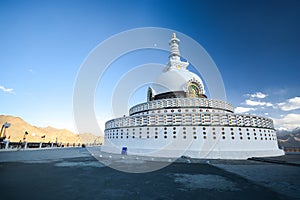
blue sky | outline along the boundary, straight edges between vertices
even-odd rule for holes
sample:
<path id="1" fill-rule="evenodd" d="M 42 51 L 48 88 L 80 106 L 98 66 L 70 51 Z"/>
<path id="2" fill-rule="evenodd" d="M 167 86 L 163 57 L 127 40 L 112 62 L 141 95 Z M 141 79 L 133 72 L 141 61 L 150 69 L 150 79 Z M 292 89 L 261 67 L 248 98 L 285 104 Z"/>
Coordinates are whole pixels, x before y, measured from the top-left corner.
<path id="1" fill-rule="evenodd" d="M 225 85 L 228 101 L 237 107 L 237 111 L 266 115 L 274 119 L 277 128 L 293 129 L 300 124 L 300 59 L 300 22 L 300 2 L 295 0 L 283 1 L 180 1 L 51 1 L 8 1 L 2 0 L 0 4 L 0 67 L 2 74 L 0 81 L 0 113 L 19 116 L 36 126 L 52 126 L 74 130 L 72 99 L 74 83 L 81 64 L 91 51 L 100 43 L 114 34 L 134 28 L 147 27 L 162 27 L 172 29 L 184 33 L 202 45 L 211 56 L 218 67 Z M 144 62 L 156 61 L 163 64 L 167 62 L 167 54 L 163 52 L 149 52 L 143 59 L 140 54 L 130 56 L 121 63 L 115 66 L 114 72 L 118 72 L 122 64 L 128 69 Z M 95 111 L 100 121 L 104 121 L 110 117 L 108 112 L 98 103 L 105 94 L 96 93 Z M 144 90 L 140 89 L 135 96 L 141 96 Z M 134 98 L 129 104 L 135 104 Z M 142 99 L 137 98 L 137 103 Z"/>

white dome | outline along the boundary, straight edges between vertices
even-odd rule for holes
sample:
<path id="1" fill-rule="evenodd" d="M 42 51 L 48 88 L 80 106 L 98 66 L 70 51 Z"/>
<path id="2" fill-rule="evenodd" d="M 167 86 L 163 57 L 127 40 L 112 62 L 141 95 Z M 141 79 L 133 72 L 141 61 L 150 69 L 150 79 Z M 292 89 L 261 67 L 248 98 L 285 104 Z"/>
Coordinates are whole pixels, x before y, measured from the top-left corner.
<path id="1" fill-rule="evenodd" d="M 205 94 L 204 87 L 203 83 L 199 76 L 192 72 L 191 72 L 185 68 L 179 68 L 171 67 L 167 69 L 155 80 L 155 84 L 152 85 L 153 93 L 158 94 L 175 91 L 186 91 L 186 86 L 190 81 L 197 82 L 200 86 L 201 84 L 203 91 L 200 93 Z"/>
<path id="2" fill-rule="evenodd" d="M 152 86 L 152 90 L 147 92 L 149 101 L 153 95 L 156 95 L 169 92 L 178 92 L 184 91 L 189 96 L 194 96 L 192 97 L 203 95 L 205 96 L 205 92 L 203 83 L 199 76 L 187 70 L 188 62 L 184 62 L 180 60 L 179 44 L 180 40 L 177 38 L 175 33 L 173 33 L 172 38 L 169 44 L 170 45 L 170 49 L 169 62 L 166 67 L 163 71 L 161 75 L 159 75 L 155 82 Z"/>

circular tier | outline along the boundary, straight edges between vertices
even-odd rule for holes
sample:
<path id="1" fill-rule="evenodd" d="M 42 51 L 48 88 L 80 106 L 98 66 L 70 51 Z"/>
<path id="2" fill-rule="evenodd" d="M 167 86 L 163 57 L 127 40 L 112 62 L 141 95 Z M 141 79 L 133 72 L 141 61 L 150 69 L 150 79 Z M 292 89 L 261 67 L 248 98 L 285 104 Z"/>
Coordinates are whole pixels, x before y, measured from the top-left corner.
<path id="1" fill-rule="evenodd" d="M 206 109 L 207 108 L 211 108 L 219 110 L 221 110 L 233 113 L 234 111 L 234 107 L 230 104 L 226 102 L 221 100 L 217 100 L 202 98 L 176 98 L 172 99 L 161 99 L 147 102 L 136 105 L 131 108 L 130 107 L 129 114 L 130 116 L 135 114 L 138 113 L 148 111 L 155 109 L 168 108 L 188 108 L 193 107 L 198 108 L 202 108 Z"/>
<path id="2" fill-rule="evenodd" d="M 161 109 L 153 109 L 152 111 L 130 116 L 113 119 L 106 122 L 105 127 L 106 130 L 124 127 L 131 127 L 154 126 L 209 126 L 232 127 L 238 127 L 261 128 L 274 129 L 273 120 L 268 118 L 252 115 L 237 114 L 226 112 L 216 112 L 216 109 L 205 110 L 201 112 L 200 109 L 194 108 L 196 107 L 192 107 L 188 109 L 177 108 L 179 109 L 165 109 L 162 113 Z"/>

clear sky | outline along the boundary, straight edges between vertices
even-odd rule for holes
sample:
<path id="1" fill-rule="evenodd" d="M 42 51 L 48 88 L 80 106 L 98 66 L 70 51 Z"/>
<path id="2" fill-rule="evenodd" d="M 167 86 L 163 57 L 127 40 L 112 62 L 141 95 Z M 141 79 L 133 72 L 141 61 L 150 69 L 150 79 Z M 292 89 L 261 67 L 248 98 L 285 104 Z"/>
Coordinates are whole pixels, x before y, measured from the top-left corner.
<path id="1" fill-rule="evenodd" d="M 300 125 L 300 4 L 299 0 L 241 1 L 224 0 L 214 1 L 150 1 L 81 1 L 77 0 L 25 1 L 11 1 L 1 0 L 0 5 L 0 68 L 2 73 L 0 80 L 0 113 L 18 116 L 36 126 L 51 126 L 75 130 L 73 118 L 72 98 L 74 85 L 80 66 L 91 51 L 100 43 L 114 34 L 134 28 L 147 27 L 160 27 L 172 29 L 183 33 L 194 39 L 206 49 L 218 67 L 225 85 L 227 96 L 227 100 L 235 106 L 237 112 L 245 112 L 268 116 L 274 119 L 277 128 L 292 129 Z M 128 67 L 131 59 L 133 68 L 139 63 L 154 61 L 159 61 L 163 64 L 167 62 L 167 53 L 151 52 L 143 58 L 140 54 L 123 59 Z M 108 112 L 98 103 L 105 94 L 96 93 L 95 112 L 101 124 L 110 117 Z M 139 103 L 139 99 L 130 101 L 130 105 Z M 141 88 L 136 94 L 141 94 L 145 91 Z M 113 72 L 118 71 L 123 63 Z M 149 55 L 153 56 L 150 60 Z"/>

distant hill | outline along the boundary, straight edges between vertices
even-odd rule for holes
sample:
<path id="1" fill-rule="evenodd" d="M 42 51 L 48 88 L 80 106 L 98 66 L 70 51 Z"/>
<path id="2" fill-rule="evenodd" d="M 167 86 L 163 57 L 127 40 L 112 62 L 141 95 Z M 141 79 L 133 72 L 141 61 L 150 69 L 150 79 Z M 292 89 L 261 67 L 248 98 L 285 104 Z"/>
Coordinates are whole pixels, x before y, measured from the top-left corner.
<path id="1" fill-rule="evenodd" d="M 300 127 L 297 128 L 291 131 L 282 130 L 278 130 L 277 132 L 278 142 L 279 146 L 288 147 L 295 147 L 300 148 Z"/>
<path id="2" fill-rule="evenodd" d="M 23 120 L 22 118 L 8 115 L 0 115 L 0 123 L 1 127 L 6 121 L 12 125 L 6 130 L 6 136 L 10 141 L 15 142 L 22 141 L 26 131 L 29 133 L 26 136 L 26 141 L 31 142 L 56 142 L 56 139 L 60 143 L 95 143 L 93 142 L 99 143 L 103 143 L 103 137 L 96 136 L 90 133 L 76 134 L 66 129 L 57 129 L 53 127 L 47 126 L 49 127 L 37 127 L 30 124 Z M 45 135 L 45 139 L 41 137 Z"/>

